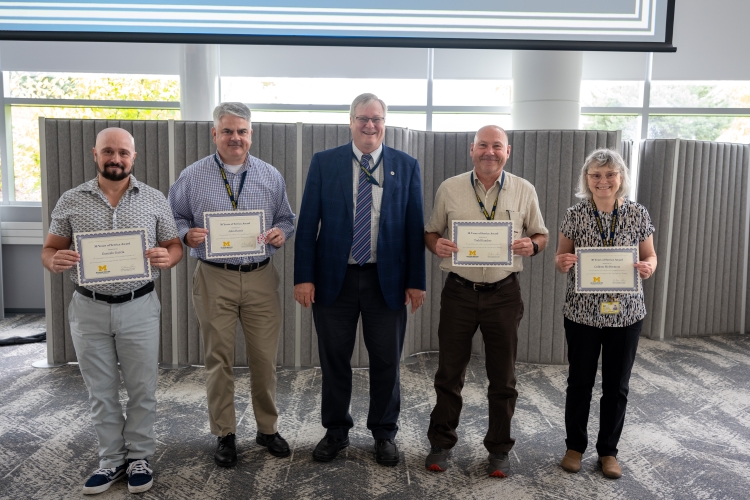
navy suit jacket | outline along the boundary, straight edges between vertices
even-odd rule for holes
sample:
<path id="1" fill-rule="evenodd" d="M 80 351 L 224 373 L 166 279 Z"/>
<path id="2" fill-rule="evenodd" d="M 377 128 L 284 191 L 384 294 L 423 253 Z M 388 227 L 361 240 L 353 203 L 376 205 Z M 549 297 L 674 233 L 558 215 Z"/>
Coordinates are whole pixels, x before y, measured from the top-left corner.
<path id="1" fill-rule="evenodd" d="M 295 240 L 294 284 L 310 282 L 315 284 L 315 301 L 325 305 L 331 305 L 340 293 L 347 267 L 353 240 L 353 150 L 350 144 L 317 153 L 312 158 L 299 214 Z M 417 160 L 402 152 L 383 145 L 383 191 L 377 247 L 377 265 L 379 282 L 388 307 L 394 310 L 404 307 L 406 288 L 426 289 L 423 202 L 420 168 Z"/>

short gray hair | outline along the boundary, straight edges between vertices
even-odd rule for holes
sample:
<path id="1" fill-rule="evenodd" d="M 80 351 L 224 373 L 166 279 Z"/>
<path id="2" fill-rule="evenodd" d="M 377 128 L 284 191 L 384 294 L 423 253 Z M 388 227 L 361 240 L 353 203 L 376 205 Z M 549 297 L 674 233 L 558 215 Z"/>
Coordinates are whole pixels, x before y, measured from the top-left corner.
<path id="1" fill-rule="evenodd" d="M 377 97 L 375 94 L 369 93 L 363 93 L 356 97 L 353 101 L 350 108 L 350 120 L 353 120 L 355 117 L 356 108 L 363 105 L 365 106 L 370 104 L 374 102 L 378 102 L 381 104 L 383 111 L 383 118 L 385 118 L 387 111 L 387 106 L 385 102 Z"/>
<path id="2" fill-rule="evenodd" d="M 245 120 L 251 125 L 251 111 L 246 105 L 240 102 L 222 102 L 213 110 L 213 117 L 214 127 L 218 129 L 219 122 L 223 116 L 230 115 L 239 117 Z"/>
<path id="3" fill-rule="evenodd" d="M 587 175 L 590 168 L 596 168 L 608 165 L 618 170 L 622 180 L 616 196 L 618 198 L 625 196 L 630 192 L 631 181 L 628 167 L 620 154 L 614 150 L 603 148 L 594 151 L 585 159 L 579 178 L 579 185 L 576 197 L 583 199 L 591 199 L 593 195 L 588 186 Z"/>

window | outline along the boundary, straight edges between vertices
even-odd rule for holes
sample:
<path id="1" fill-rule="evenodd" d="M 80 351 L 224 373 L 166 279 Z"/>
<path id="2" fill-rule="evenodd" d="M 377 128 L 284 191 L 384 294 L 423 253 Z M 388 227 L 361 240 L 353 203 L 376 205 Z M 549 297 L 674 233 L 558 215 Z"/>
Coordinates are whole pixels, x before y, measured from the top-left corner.
<path id="1" fill-rule="evenodd" d="M 691 82 L 673 81 L 653 81 L 651 88 L 651 107 L 716 108 L 750 108 L 750 82 L 738 81 L 695 81 Z"/>
<path id="2" fill-rule="evenodd" d="M 511 106 L 511 92 L 512 82 L 508 80 L 451 80 L 441 79 L 433 81 L 433 105 L 438 106 Z"/>
<path id="3" fill-rule="evenodd" d="M 39 117 L 43 116 L 49 118 L 93 119 L 140 120 L 163 119 L 179 119 L 179 109 L 158 109 L 57 107 L 11 106 L 12 117 L 13 157 L 15 184 L 15 201 L 41 201 L 41 173 L 40 166 Z"/>
<path id="4" fill-rule="evenodd" d="M 636 142 L 640 139 L 640 115 L 616 115 L 612 114 L 604 115 L 586 115 L 582 114 L 580 120 L 580 128 L 584 130 L 622 130 L 622 140 L 630 140 Z"/>
<path id="5" fill-rule="evenodd" d="M 750 143 L 750 117 L 717 116 L 703 115 L 650 115 L 648 137 L 652 139 L 681 138 L 681 139 L 729 142 Z"/>
<path id="6" fill-rule="evenodd" d="M 6 86 L 6 97 L 19 98 L 54 99 L 107 100 L 167 101 L 179 102 L 179 79 L 172 76 L 75 74 L 50 73 L 8 72 L 8 82 Z"/>
<path id="7" fill-rule="evenodd" d="M 581 90 L 580 101 L 582 107 L 641 107 L 643 104 L 643 99 L 644 85 L 642 81 L 581 81 Z"/>
<path id="8" fill-rule="evenodd" d="M 5 124 L 12 129 L 13 199 L 23 202 L 41 202 L 41 181 L 38 121 L 40 116 L 55 118 L 135 119 L 141 120 L 158 119 L 179 119 L 179 80 L 176 76 L 74 74 L 9 72 L 5 75 L 6 104 L 10 104 L 10 123 Z M 60 106 L 54 104 L 54 100 L 60 100 Z"/>
<path id="9" fill-rule="evenodd" d="M 426 105 L 427 91 L 426 81 L 421 79 L 379 79 L 375 78 L 361 79 L 335 78 L 280 78 L 222 77 L 221 82 L 222 100 L 243 102 L 250 104 L 329 105 L 350 105 L 355 97 L 366 92 L 375 94 L 389 106 L 402 105 Z"/>

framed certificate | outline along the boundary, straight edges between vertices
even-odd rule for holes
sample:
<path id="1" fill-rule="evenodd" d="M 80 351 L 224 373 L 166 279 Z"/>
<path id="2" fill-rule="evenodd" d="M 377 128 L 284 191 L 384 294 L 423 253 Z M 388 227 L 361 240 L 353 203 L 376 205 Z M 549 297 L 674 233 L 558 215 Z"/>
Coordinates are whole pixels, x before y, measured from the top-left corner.
<path id="1" fill-rule="evenodd" d="M 453 220 L 452 225 L 452 240 L 458 248 L 458 252 L 453 254 L 452 261 L 453 266 L 509 267 L 513 265 L 512 243 L 514 226 L 512 221 L 483 221 Z"/>
<path id="2" fill-rule="evenodd" d="M 151 280 L 151 271 L 149 263 L 145 255 L 147 248 L 147 230 L 142 228 L 77 233 L 73 234 L 74 247 L 81 257 L 77 267 L 79 285 L 114 283 L 132 281 Z"/>
<path id="3" fill-rule="evenodd" d="M 620 247 L 582 247 L 574 249 L 577 257 L 575 283 L 576 293 L 611 293 L 632 294 L 641 292 L 641 282 L 638 272 L 634 265 L 638 260 L 638 246 L 624 246 Z"/>
<path id="4" fill-rule="evenodd" d="M 265 231 L 265 221 L 264 210 L 238 210 L 234 211 L 204 212 L 204 227 L 209 231 L 206 243 L 206 259 L 221 259 L 233 257 L 262 256 L 266 254 L 265 244 L 258 243 L 258 236 Z"/>

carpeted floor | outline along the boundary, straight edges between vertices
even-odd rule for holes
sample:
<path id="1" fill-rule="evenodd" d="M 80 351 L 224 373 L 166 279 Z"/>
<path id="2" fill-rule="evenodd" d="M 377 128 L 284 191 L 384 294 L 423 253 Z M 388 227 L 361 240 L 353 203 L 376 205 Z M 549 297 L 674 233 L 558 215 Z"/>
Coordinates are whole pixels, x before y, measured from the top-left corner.
<path id="1" fill-rule="evenodd" d="M 324 432 L 319 422 L 321 378 L 319 370 L 279 370 L 280 431 L 294 449 L 291 458 L 276 459 L 254 443 L 255 423 L 249 403 L 249 377 L 246 369 L 236 369 L 239 466 L 223 470 L 212 463 L 215 440 L 209 433 L 205 407 L 204 370 L 198 367 L 160 372 L 158 395 L 157 452 L 152 459 L 156 484 L 143 498 L 181 499 L 202 498 L 355 499 L 459 498 L 564 499 L 744 499 L 750 497 L 750 334 L 664 342 L 642 341 L 631 381 L 630 401 L 619 456 L 625 473 L 621 480 L 606 480 L 598 470 L 593 443 L 579 474 L 567 474 L 557 465 L 564 451 L 563 410 L 567 367 L 524 364 L 517 365 L 519 395 L 513 433 L 518 441 L 511 454 L 512 475 L 505 479 L 488 478 L 485 471 L 487 454 L 481 443 L 487 426 L 486 381 L 482 359 L 474 358 L 468 368 L 459 438 L 449 470 L 441 474 L 426 472 L 423 465 L 428 446 L 425 435 L 434 396 L 432 381 L 437 362 L 437 354 L 419 354 L 417 363 L 402 365 L 402 413 L 397 441 L 403 458 L 395 468 L 380 467 L 374 462 L 371 437 L 366 430 L 368 371 L 355 371 L 352 411 L 356 424 L 350 435 L 352 446 L 331 464 L 314 463 L 310 453 Z M 0 348 L 0 498 L 81 498 L 80 487 L 97 465 L 95 434 L 90 423 L 86 389 L 76 364 L 53 369 L 33 369 L 30 362 L 44 358 L 45 343 Z M 110 499 L 131 497 L 123 481 L 96 498 Z M 592 404 L 592 416 L 598 413 L 598 386 Z M 590 433 L 595 436 L 598 418 L 591 418 Z"/>

